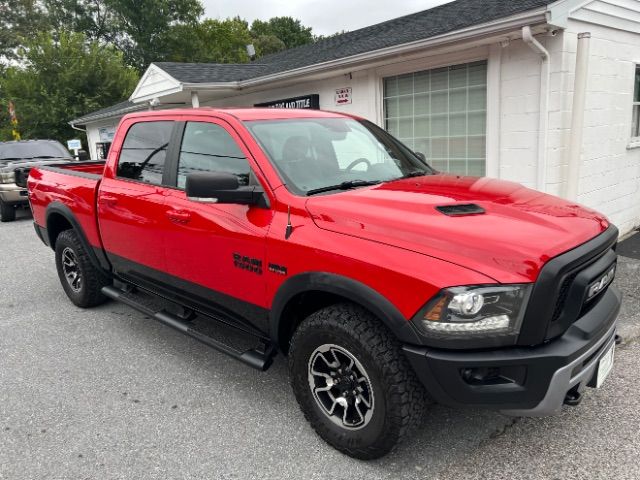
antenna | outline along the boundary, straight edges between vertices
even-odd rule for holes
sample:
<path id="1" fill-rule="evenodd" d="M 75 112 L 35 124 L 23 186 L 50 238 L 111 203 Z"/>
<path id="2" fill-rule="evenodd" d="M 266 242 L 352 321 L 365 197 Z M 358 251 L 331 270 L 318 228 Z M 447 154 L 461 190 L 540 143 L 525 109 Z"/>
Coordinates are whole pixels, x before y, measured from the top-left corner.
<path id="1" fill-rule="evenodd" d="M 292 233 L 293 229 L 291 222 L 290 210 L 290 206 L 288 206 L 287 209 L 287 223 L 285 233 L 285 239 L 287 239 L 288 240 Z"/>

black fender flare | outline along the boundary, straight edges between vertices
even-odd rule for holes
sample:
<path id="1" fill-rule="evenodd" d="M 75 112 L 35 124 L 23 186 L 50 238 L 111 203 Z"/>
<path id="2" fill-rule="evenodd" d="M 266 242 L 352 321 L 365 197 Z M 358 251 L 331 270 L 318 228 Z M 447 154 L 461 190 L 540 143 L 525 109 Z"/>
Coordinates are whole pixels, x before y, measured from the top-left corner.
<path id="1" fill-rule="evenodd" d="M 111 272 L 111 266 L 102 250 L 93 247 L 88 241 L 82 228 L 69 207 L 60 202 L 56 201 L 51 203 L 47 206 L 45 214 L 46 228 L 46 239 L 50 247 L 55 250 L 55 239 L 51 228 L 51 219 L 54 214 L 60 215 L 67 220 L 77 234 L 84 248 L 88 255 L 91 262 L 94 266 L 107 272 Z"/>
<path id="2" fill-rule="evenodd" d="M 370 287 L 360 282 L 341 275 L 325 272 L 307 272 L 291 277 L 281 285 L 275 295 L 269 315 L 270 334 L 273 341 L 280 345 L 283 322 L 283 313 L 289 301 L 299 294 L 312 291 L 329 293 L 341 296 L 364 308 L 381 320 L 401 342 L 412 344 L 421 344 L 420 338 L 408 319 L 384 296 Z"/>

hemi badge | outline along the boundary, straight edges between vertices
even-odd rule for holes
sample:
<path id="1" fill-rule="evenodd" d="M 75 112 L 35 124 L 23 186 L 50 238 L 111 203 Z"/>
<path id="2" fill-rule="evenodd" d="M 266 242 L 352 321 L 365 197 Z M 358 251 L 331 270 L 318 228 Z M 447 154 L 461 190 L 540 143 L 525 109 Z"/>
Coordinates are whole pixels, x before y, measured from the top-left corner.
<path id="1" fill-rule="evenodd" d="M 615 263 L 605 274 L 589 286 L 588 291 L 587 300 L 590 300 L 604 290 L 613 280 L 615 276 L 616 268 Z"/>

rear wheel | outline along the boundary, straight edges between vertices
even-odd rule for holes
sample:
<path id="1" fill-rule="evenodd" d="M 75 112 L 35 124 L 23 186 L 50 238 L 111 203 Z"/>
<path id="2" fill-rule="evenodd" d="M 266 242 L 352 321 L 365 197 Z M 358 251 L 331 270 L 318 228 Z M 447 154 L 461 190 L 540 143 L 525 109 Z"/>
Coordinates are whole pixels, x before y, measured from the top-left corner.
<path id="1" fill-rule="evenodd" d="M 56 265 L 60 281 L 65 292 L 72 302 L 79 307 L 86 308 L 96 306 L 105 302 L 108 298 L 102 294 L 101 289 L 111 283 L 107 275 L 92 264 L 76 232 L 72 230 L 66 230 L 57 237 L 55 245 L 55 251 Z"/>
<path id="2" fill-rule="evenodd" d="M 14 206 L 6 203 L 0 200 L 0 221 L 5 222 L 10 222 L 15 220 L 16 216 L 16 210 Z"/>
<path id="3" fill-rule="evenodd" d="M 306 319 L 294 333 L 289 354 L 289 366 L 293 390 L 305 416 L 319 435 L 333 447 L 353 457 L 364 459 L 378 458 L 390 452 L 421 418 L 425 403 L 425 392 L 401 350 L 400 345 L 390 332 L 369 312 L 350 304 L 338 304 L 318 311 Z"/>

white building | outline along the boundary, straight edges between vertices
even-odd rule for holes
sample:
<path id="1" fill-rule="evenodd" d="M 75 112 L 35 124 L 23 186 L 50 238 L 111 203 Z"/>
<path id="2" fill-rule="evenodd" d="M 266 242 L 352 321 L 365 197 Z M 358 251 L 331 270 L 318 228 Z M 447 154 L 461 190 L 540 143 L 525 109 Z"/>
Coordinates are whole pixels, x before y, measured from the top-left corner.
<path id="1" fill-rule="evenodd" d="M 626 234 L 640 223 L 640 0 L 462 0 L 263 58 L 249 65 L 152 63 L 128 101 L 72 121 L 73 126 L 86 128 L 93 159 L 99 155 L 95 144 L 109 141 L 121 116 L 131 111 L 179 106 L 248 106 L 272 102 L 271 106 L 314 107 L 362 115 L 387 129 L 417 151 L 424 152 L 429 162 L 439 170 L 511 180 L 542 191 L 571 198 L 605 213 Z"/>

